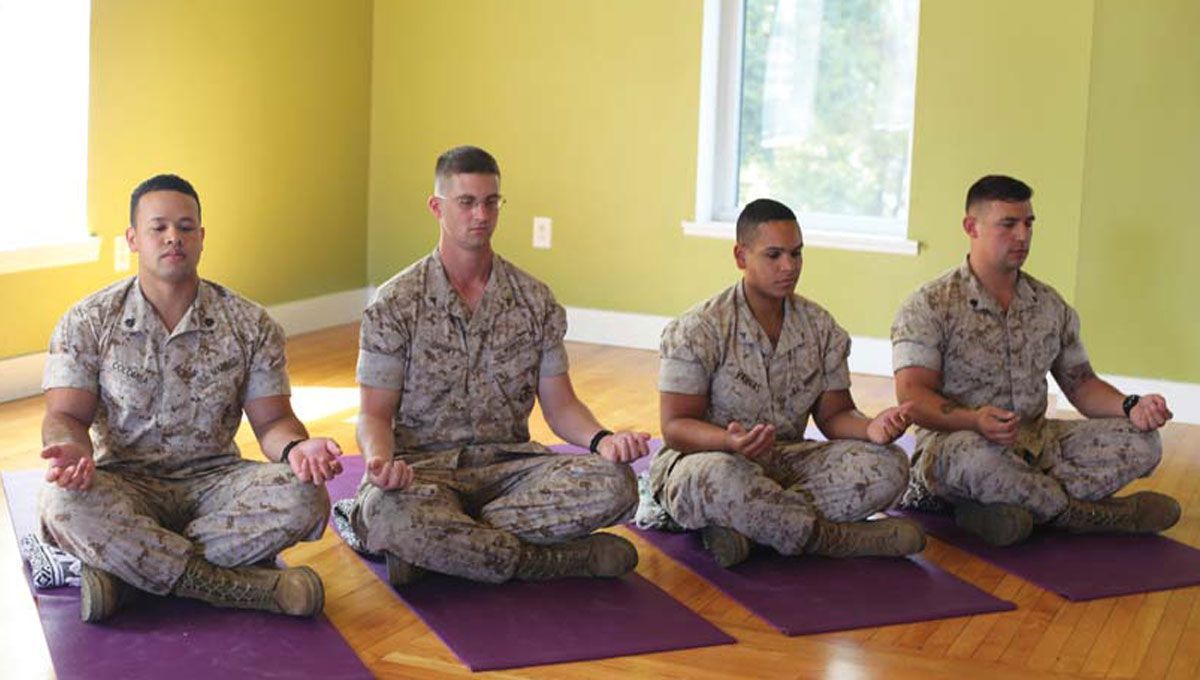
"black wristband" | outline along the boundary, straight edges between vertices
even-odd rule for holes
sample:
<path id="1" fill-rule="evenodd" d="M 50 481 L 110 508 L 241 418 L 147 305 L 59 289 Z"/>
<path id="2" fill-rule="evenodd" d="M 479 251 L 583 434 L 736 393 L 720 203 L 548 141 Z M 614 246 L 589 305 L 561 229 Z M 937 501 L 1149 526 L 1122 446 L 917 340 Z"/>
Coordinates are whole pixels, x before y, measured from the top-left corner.
<path id="1" fill-rule="evenodd" d="M 289 455 L 292 449 L 299 444 L 308 440 L 306 439 L 297 439 L 286 444 L 281 453 L 280 462 L 285 463 L 289 463 Z"/>
<path id="2" fill-rule="evenodd" d="M 598 446 L 601 440 L 605 437 L 613 434 L 613 432 L 605 429 L 601 429 L 595 434 L 591 440 L 588 448 L 590 452 L 594 454 L 598 453 Z"/>
<path id="3" fill-rule="evenodd" d="M 1127 418 L 1129 417 L 1132 410 L 1140 400 L 1140 395 L 1132 394 L 1125 398 L 1122 404 L 1122 408 Z"/>

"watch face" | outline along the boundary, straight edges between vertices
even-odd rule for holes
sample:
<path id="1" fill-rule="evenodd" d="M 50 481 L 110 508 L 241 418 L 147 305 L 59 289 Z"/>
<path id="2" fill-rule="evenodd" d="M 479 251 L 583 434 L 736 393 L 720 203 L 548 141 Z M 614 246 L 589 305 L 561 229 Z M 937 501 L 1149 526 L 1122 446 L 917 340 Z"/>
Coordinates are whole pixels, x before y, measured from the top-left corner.
<path id="1" fill-rule="evenodd" d="M 1140 401 L 1140 395 L 1129 395 L 1124 400 L 1122 406 L 1124 412 L 1127 417 L 1129 416 L 1134 406 Z"/>

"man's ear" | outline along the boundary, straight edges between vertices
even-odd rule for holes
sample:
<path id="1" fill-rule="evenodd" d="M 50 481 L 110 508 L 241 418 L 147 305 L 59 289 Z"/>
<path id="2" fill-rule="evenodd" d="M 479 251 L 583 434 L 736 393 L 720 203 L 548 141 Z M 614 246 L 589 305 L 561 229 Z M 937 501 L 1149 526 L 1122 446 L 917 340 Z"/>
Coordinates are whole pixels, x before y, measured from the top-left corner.
<path id="1" fill-rule="evenodd" d="M 430 212 L 439 220 L 442 218 L 441 210 L 442 208 L 440 199 L 435 195 L 430 195 L 427 200 L 427 206 Z"/>
<path id="2" fill-rule="evenodd" d="M 738 243 L 733 246 L 733 253 L 738 269 L 742 270 L 746 269 L 747 249 L 742 244 Z"/>
<path id="3" fill-rule="evenodd" d="M 972 238 L 978 238 L 978 222 L 976 217 L 969 213 L 964 216 L 962 224 L 964 232 Z"/>

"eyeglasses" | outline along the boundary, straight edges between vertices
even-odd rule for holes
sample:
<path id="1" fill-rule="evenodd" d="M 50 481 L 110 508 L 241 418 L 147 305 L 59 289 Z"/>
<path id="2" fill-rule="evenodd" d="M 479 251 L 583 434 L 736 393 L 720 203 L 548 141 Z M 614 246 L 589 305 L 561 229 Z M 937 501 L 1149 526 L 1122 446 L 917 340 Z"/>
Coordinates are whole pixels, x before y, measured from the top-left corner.
<path id="1" fill-rule="evenodd" d="M 448 200 L 453 202 L 461 209 L 467 212 L 471 212 L 478 206 L 483 208 L 485 212 L 496 212 L 506 203 L 506 199 L 498 195 L 489 196 L 485 198 L 481 199 L 468 195 L 464 195 L 452 198 L 438 195 L 434 197 L 444 201 Z"/>

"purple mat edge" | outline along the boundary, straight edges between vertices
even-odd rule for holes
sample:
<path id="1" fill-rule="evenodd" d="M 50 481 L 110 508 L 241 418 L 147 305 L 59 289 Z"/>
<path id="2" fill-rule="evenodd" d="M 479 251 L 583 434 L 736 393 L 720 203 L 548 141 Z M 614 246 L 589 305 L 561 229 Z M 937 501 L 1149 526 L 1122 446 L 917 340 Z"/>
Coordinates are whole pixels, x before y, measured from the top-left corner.
<path id="1" fill-rule="evenodd" d="M 615 653 L 598 652 L 593 656 L 555 652 L 543 652 L 531 655 L 532 661 L 516 663 L 494 659 L 482 658 L 473 663 L 462 655 L 455 645 L 456 641 L 449 639 L 435 624 L 421 607 L 406 600 L 402 594 L 389 587 L 392 596 L 414 613 L 464 666 L 474 672 L 504 670 L 562 663 L 583 662 L 604 659 L 732 644 L 736 644 L 737 640 L 647 579 L 634 573 L 625 578 L 636 579 L 637 587 L 644 589 L 651 589 L 678 606 L 708 628 L 708 638 L 685 643 L 668 642 L 657 645 L 651 644 L 629 652 Z M 334 486 L 339 488 L 348 480 L 361 477 L 363 464 L 361 455 L 353 454 L 343 457 L 344 476 L 335 481 Z M 358 553 L 354 553 L 380 581 L 387 583 L 386 565 Z M 586 454 L 587 450 L 567 444 L 559 444 L 548 448 L 557 453 Z M 331 500 L 335 502 L 354 494 L 355 485 L 348 495 L 331 493 Z"/>
<path id="2" fill-rule="evenodd" d="M 756 617 L 787 636 L 810 635 L 878 627 L 903 623 L 913 623 L 982 614 L 997 613 L 1016 610 L 1017 604 L 998 597 L 944 570 L 922 556 L 912 558 L 918 567 L 931 571 L 936 571 L 945 576 L 956 580 L 964 586 L 976 591 L 981 600 L 989 601 L 987 607 L 954 607 L 927 615 L 883 616 L 866 624 L 847 624 L 835 623 L 806 626 L 801 629 L 774 620 L 733 593 L 727 587 L 711 578 L 703 570 L 695 569 L 682 558 L 675 555 L 657 539 L 656 535 L 665 533 L 652 530 L 645 530 L 629 526 L 669 558 L 739 604 Z"/>
<path id="3" fill-rule="evenodd" d="M 1018 553 L 1007 560 L 1000 550 L 1020 551 L 1021 545 L 1003 549 L 978 544 L 978 540 L 956 529 L 948 530 L 928 519 L 948 519 L 944 516 L 909 510 L 892 510 L 889 514 L 909 518 L 920 523 L 928 533 L 949 545 L 970 554 L 1007 573 L 1018 577 L 1072 602 L 1086 602 L 1094 600 L 1137 594 L 1159 592 L 1200 585 L 1200 572 L 1190 577 L 1181 575 L 1164 578 L 1152 584 L 1091 586 L 1072 583 L 1071 579 L 1057 580 L 1051 576 L 1015 563 L 1025 558 Z M 1161 535 L 1141 535 L 1143 539 L 1152 538 L 1170 542 L 1179 548 L 1193 551 L 1200 559 L 1200 549 Z"/>
<path id="4" fill-rule="evenodd" d="M 67 586 L 39 591 L 34 586 L 30 569 L 17 551 L 18 566 L 26 583 L 27 592 L 34 604 L 48 654 L 56 676 L 60 678 L 105 678 L 109 677 L 132 678 L 141 677 L 132 668 L 122 667 L 116 676 L 113 669 L 99 671 L 91 669 L 81 676 L 70 673 L 76 664 L 68 663 L 70 652 L 65 652 L 52 641 L 51 627 L 65 625 L 87 627 L 78 629 L 83 636 L 105 635 L 107 631 L 102 627 L 83 623 L 76 618 L 79 605 L 79 588 Z M 332 656 L 322 651 L 317 657 L 333 663 L 336 668 L 324 667 L 316 669 L 319 675 L 296 674 L 292 677 L 326 677 L 349 678 L 372 677 L 372 673 L 330 619 L 322 614 L 318 619 L 285 620 L 300 625 L 316 624 L 321 628 L 304 632 L 338 644 Z M 15 545 L 20 539 L 22 530 L 31 516 L 36 518 L 36 508 L 14 510 L 14 496 L 21 498 L 26 496 L 25 489 L 18 491 L 18 487 L 30 486 L 35 490 L 41 482 L 42 470 L 13 470 L 0 472 L 0 485 L 3 489 L 6 509 Z M 275 616 L 269 614 L 228 609 L 209 608 L 205 605 L 198 605 L 213 615 L 234 617 Z M 194 601 L 179 601 L 178 606 L 185 608 L 198 606 Z M 111 631 L 113 635 L 129 634 L 119 629 Z M 262 667 L 256 667 L 255 676 L 262 673 Z M 177 677 L 193 677 L 189 671 Z M 275 666 L 280 660 L 272 658 L 271 664 Z M 188 637 L 188 631 L 181 631 L 182 637 Z"/>
<path id="5" fill-rule="evenodd" d="M 736 644 L 737 640 L 706 620 L 710 627 L 719 633 L 709 641 L 698 640 L 690 643 L 672 643 L 660 645 L 648 645 L 644 648 L 616 655 L 608 653 L 598 653 L 594 656 L 568 655 L 551 652 L 531 655 L 531 660 L 518 663 L 480 655 L 480 659 L 474 664 L 463 657 L 455 647 L 453 641 L 444 636 L 442 632 L 428 617 L 421 607 L 411 604 L 400 594 L 392 590 L 393 597 L 407 607 L 426 625 L 463 665 L 473 672 L 496 671 L 564 663 L 583 662 L 671 651 L 677 651 L 729 644 Z M 358 556 L 380 580 L 386 582 L 386 566 L 360 555 Z M 657 588 L 655 584 L 635 574 L 634 576 L 650 587 Z"/>

